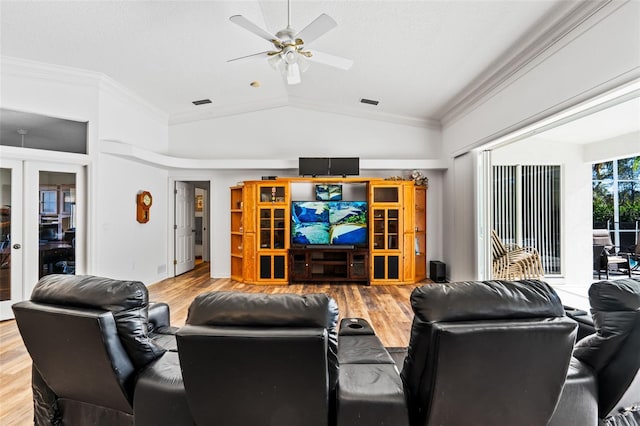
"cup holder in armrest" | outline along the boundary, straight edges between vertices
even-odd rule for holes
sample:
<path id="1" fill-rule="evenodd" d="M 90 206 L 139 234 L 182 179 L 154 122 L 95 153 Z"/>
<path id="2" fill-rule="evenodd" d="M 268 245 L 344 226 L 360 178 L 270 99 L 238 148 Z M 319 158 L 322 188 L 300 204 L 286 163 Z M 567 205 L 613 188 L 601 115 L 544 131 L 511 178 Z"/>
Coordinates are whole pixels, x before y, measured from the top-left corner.
<path id="1" fill-rule="evenodd" d="M 375 335 L 374 331 L 370 324 L 364 319 L 360 318 L 345 318 L 341 320 L 339 330 L 339 335 Z"/>

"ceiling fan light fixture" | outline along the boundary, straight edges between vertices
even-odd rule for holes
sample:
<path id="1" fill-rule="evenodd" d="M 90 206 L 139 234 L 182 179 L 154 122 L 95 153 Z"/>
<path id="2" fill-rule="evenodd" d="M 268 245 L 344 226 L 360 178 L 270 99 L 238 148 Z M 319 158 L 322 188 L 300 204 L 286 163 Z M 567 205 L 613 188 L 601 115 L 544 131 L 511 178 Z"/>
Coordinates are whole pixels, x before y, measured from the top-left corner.
<path id="1" fill-rule="evenodd" d="M 287 26 L 273 35 L 241 15 L 234 15 L 229 18 L 230 21 L 272 44 L 275 50 L 256 53 L 232 59 L 226 62 L 251 59 L 258 57 L 266 57 L 271 67 L 278 70 L 288 84 L 301 84 L 301 73 L 307 70 L 311 62 L 316 62 L 342 69 L 347 70 L 351 67 L 352 61 L 344 58 L 315 51 L 305 50 L 308 45 L 337 26 L 336 20 L 323 13 L 299 32 L 291 28 L 291 1 L 287 0 L 288 13 Z"/>
<path id="2" fill-rule="evenodd" d="M 289 85 L 293 85 L 301 83 L 301 73 L 299 65 L 296 63 L 291 64 L 285 64 L 286 74 L 286 80 Z"/>

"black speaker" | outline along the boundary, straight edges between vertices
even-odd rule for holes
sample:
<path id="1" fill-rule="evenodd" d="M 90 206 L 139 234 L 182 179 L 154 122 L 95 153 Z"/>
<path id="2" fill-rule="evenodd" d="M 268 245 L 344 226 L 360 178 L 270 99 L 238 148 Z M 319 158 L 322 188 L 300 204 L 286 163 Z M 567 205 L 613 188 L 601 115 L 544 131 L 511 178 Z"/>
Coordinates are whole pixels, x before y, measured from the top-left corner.
<path id="1" fill-rule="evenodd" d="M 326 157 L 299 157 L 299 168 L 298 166 L 300 176 L 325 176 L 330 175 L 330 159 Z"/>
<path id="2" fill-rule="evenodd" d="M 332 157 L 330 160 L 330 174 L 334 176 L 338 176 L 359 175 L 359 157 L 352 157 L 336 158 Z"/>
<path id="3" fill-rule="evenodd" d="M 430 261 L 430 279 L 435 282 L 440 283 L 446 282 L 446 264 L 440 261 Z"/>

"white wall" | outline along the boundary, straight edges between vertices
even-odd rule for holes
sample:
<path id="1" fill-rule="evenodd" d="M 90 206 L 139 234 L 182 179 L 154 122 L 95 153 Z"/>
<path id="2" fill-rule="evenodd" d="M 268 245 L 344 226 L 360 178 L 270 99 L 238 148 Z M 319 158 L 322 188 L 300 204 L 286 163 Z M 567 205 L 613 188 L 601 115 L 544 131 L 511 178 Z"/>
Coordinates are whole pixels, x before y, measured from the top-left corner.
<path id="1" fill-rule="evenodd" d="M 634 132 L 609 139 L 588 144 L 584 148 L 583 157 L 584 155 L 584 161 L 593 164 L 595 163 L 609 161 L 613 159 L 626 158 L 640 155 L 640 132 Z M 637 118 L 640 122 L 640 117 Z"/>
<path id="2" fill-rule="evenodd" d="M 267 158 L 296 160 L 300 157 L 313 156 L 329 157 L 352 156 L 370 159 L 401 159 L 412 158 L 439 159 L 441 155 L 440 134 L 439 129 L 412 126 L 290 107 L 282 107 L 272 109 L 180 124 L 172 125 L 169 130 L 169 154 L 180 157 L 197 158 Z"/>
<path id="3" fill-rule="evenodd" d="M 443 245 L 444 260 L 447 266 L 447 278 L 454 282 L 474 279 L 478 273 L 476 264 L 475 237 L 475 195 L 474 184 L 476 161 L 474 153 L 468 153 L 457 157 L 451 161 L 451 165 L 445 174 L 445 191 L 448 195 L 445 199 L 443 208 L 444 212 L 443 221 L 444 232 Z"/>
<path id="4" fill-rule="evenodd" d="M 166 171 L 106 154 L 100 154 L 92 203 L 95 209 L 94 219 L 96 232 L 91 239 L 96 242 L 92 274 L 119 279 L 134 279 L 150 284 L 165 278 L 167 273 L 167 252 L 168 248 L 167 225 L 167 184 L 168 180 Z M 143 225 L 136 220 L 136 194 L 142 191 L 148 191 L 152 194 L 153 202 L 150 211 L 150 221 Z"/>
<path id="5" fill-rule="evenodd" d="M 98 139 L 103 140 L 110 140 L 126 143 L 155 152 L 166 152 L 168 148 L 168 115 L 147 104 L 144 100 L 132 94 L 112 80 L 101 78 L 99 97 L 99 116 Z"/>
<path id="6" fill-rule="evenodd" d="M 591 164 L 584 161 L 584 145 L 559 143 L 534 137 L 529 139 L 515 143 L 493 150 L 491 158 L 493 165 L 560 165 L 562 169 L 562 207 L 561 220 L 563 237 L 561 249 L 563 277 L 545 279 L 551 283 L 567 283 L 575 285 L 590 284 L 592 276 L 592 197 Z"/>

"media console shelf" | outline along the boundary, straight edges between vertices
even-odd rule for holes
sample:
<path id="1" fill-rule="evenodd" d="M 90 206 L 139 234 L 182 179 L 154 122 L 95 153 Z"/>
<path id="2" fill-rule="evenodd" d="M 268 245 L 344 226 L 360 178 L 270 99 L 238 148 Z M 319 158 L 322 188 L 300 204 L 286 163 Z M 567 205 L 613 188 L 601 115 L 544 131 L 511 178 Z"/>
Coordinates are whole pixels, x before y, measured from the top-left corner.
<path id="1" fill-rule="evenodd" d="M 369 253 L 368 249 L 336 248 L 289 248 L 289 278 L 291 282 L 365 282 L 369 282 L 368 263 Z"/>

